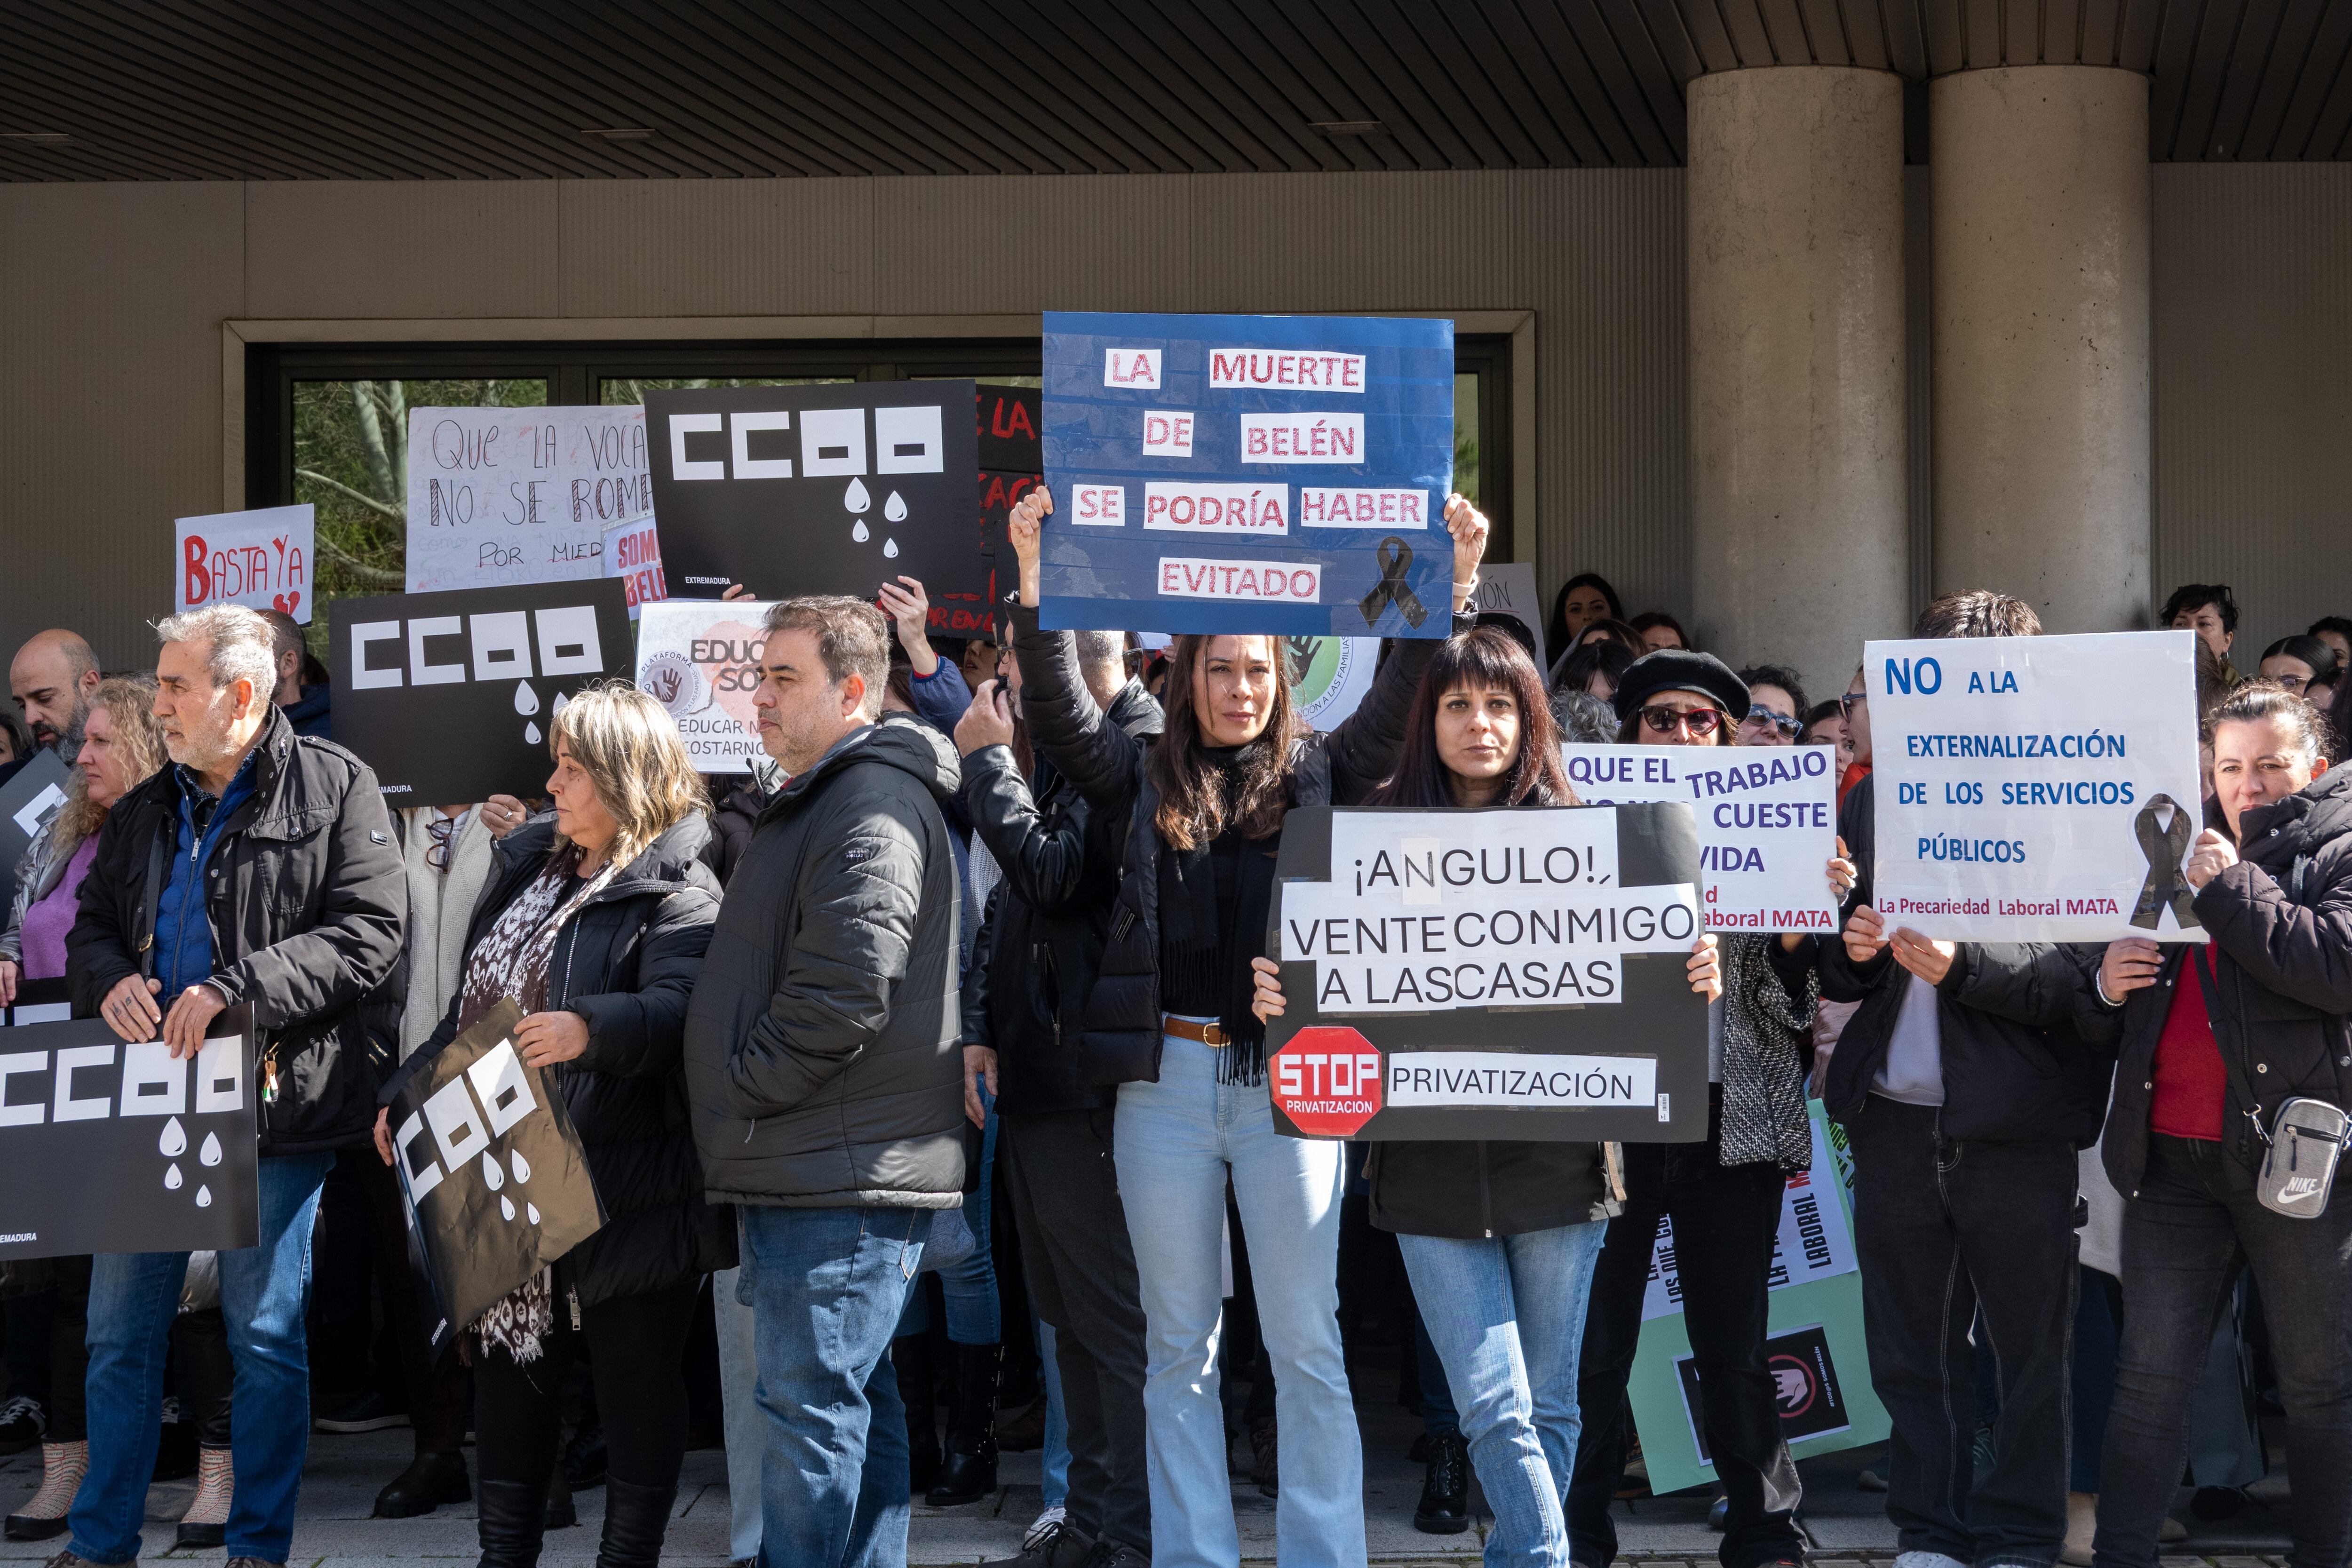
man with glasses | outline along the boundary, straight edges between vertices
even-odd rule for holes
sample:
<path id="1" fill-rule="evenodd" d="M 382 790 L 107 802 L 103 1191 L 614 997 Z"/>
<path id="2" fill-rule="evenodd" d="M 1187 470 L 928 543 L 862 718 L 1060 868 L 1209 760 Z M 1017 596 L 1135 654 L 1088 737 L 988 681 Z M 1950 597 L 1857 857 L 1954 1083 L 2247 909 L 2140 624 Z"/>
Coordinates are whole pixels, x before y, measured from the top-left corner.
<path id="1" fill-rule="evenodd" d="M 1795 745 L 1803 727 L 1803 717 L 1810 710 L 1800 677 L 1791 669 L 1779 665 L 1759 664 L 1738 672 L 1749 691 L 1749 706 L 1738 729 L 1737 743 L 1743 746 Z"/>

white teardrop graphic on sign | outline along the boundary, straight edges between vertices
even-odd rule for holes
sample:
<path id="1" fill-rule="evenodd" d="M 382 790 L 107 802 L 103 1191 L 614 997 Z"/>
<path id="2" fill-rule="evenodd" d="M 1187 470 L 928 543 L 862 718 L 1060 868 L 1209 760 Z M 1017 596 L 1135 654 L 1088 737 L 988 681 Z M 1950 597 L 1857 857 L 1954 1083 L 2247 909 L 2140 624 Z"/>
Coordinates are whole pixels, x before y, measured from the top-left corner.
<path id="1" fill-rule="evenodd" d="M 503 1217 L 510 1223 L 516 1216 L 516 1211 L 510 1198 L 501 1196 L 500 1205 Z"/>
<path id="2" fill-rule="evenodd" d="M 551 710 L 551 717 L 559 717 L 568 704 L 569 699 L 568 694 L 560 694 L 555 699 Z"/>
<path id="3" fill-rule="evenodd" d="M 528 744 L 535 746 L 541 741 L 541 732 L 534 721 L 526 723 L 525 737 Z"/>
<path id="4" fill-rule="evenodd" d="M 184 1127 L 175 1115 L 168 1121 L 159 1139 L 159 1152 L 168 1158 L 175 1158 L 184 1152 L 188 1145 Z"/>
<path id="5" fill-rule="evenodd" d="M 893 521 L 903 521 L 908 515 L 908 508 L 900 494 L 893 490 L 885 504 L 884 514 L 887 520 Z"/>
<path id="6" fill-rule="evenodd" d="M 853 479 L 845 492 L 844 504 L 846 510 L 853 513 L 863 513 L 870 506 L 870 495 L 860 479 Z"/>
<path id="7" fill-rule="evenodd" d="M 509 1164 L 515 1179 L 519 1183 L 526 1183 L 530 1179 L 531 1168 L 520 1151 L 514 1151 L 509 1157 Z"/>
<path id="8" fill-rule="evenodd" d="M 541 1223 L 541 1214 L 534 1205 L 526 1203 L 525 1207 L 526 1215 L 530 1224 L 536 1226 Z"/>
<path id="9" fill-rule="evenodd" d="M 180 1189 L 184 1183 L 179 1166 L 174 1163 L 168 1167 L 163 1184 L 167 1190 L 175 1191 Z"/>
<path id="10" fill-rule="evenodd" d="M 861 519 L 854 524 L 851 536 L 854 542 L 863 543 L 870 538 L 870 532 Z"/>
<path id="11" fill-rule="evenodd" d="M 896 544 L 895 539 L 887 540 L 884 553 L 887 559 L 896 559 L 899 553 L 898 548 Z"/>
<path id="12" fill-rule="evenodd" d="M 208 1208 L 212 1204 L 212 1197 L 208 1185 L 199 1187 L 195 1199 L 196 1207 Z"/>
<path id="13" fill-rule="evenodd" d="M 486 1184 L 491 1191 L 497 1191 L 504 1185 L 505 1178 L 493 1154 L 487 1151 L 482 1155 L 481 1167 Z"/>
<path id="14" fill-rule="evenodd" d="M 200 1160 L 202 1164 L 208 1167 L 219 1165 L 223 1158 L 223 1150 L 215 1134 L 208 1132 L 200 1151 Z"/>
<path id="15" fill-rule="evenodd" d="M 540 702 L 530 684 L 527 680 L 519 682 L 514 700 L 514 709 L 520 714 L 531 716 L 540 710 Z"/>

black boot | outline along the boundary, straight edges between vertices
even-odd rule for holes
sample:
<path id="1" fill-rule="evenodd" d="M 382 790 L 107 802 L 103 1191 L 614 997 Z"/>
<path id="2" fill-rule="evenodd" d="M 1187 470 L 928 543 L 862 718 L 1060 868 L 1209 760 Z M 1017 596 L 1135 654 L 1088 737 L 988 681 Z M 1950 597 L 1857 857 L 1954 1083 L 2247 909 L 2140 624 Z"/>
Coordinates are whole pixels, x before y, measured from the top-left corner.
<path id="1" fill-rule="evenodd" d="M 931 1359 L 926 1335 L 914 1334 L 894 1340 L 891 1354 L 904 1410 L 909 1453 L 909 1482 L 911 1494 L 926 1493 L 939 1478 L 941 1457 L 935 1422 Z"/>
<path id="2" fill-rule="evenodd" d="M 478 1483 L 478 1505 L 479 1568 L 536 1568 L 543 1541 L 549 1489 L 545 1482 L 482 1479 Z"/>
<path id="3" fill-rule="evenodd" d="M 381 1519 L 405 1518 L 432 1513 L 440 1504 L 464 1502 L 472 1500 L 466 1465 L 462 1453 L 433 1452 L 418 1454 L 405 1469 L 380 1491 L 374 1504 L 373 1517 Z"/>
<path id="4" fill-rule="evenodd" d="M 944 1457 L 936 1484 L 927 1490 L 925 1501 L 935 1508 L 974 1502 L 996 1490 L 998 1452 L 994 1426 L 1002 1354 L 1001 1343 L 980 1345 L 954 1344 L 955 1383 Z"/>
<path id="5" fill-rule="evenodd" d="M 1468 1529 L 1467 1504 L 1469 1468 L 1465 1442 L 1457 1429 L 1435 1433 L 1428 1441 L 1424 1487 L 1412 1521 L 1416 1529 L 1425 1533 L 1446 1534 L 1461 1533 Z"/>
<path id="6" fill-rule="evenodd" d="M 654 1568 L 658 1563 L 670 1510 L 677 1498 L 677 1487 L 640 1486 L 607 1474 L 606 1506 L 602 1541 L 596 1561 L 597 1568 Z"/>
<path id="7" fill-rule="evenodd" d="M 576 1507 L 565 1470 L 559 1465 L 551 1474 L 546 1494 L 544 1518 L 544 1529 L 562 1529 L 576 1526 L 579 1521 Z"/>

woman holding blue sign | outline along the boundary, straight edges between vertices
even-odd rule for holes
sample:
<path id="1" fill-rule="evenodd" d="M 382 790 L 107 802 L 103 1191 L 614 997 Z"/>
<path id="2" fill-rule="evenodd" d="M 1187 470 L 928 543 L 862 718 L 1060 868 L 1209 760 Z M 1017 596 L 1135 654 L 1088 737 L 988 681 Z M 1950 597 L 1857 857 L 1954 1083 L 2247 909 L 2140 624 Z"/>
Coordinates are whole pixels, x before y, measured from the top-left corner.
<path id="1" fill-rule="evenodd" d="M 1727 1568 L 1803 1562 L 1808 1543 L 1794 1517 L 1802 1489 L 1781 1430 L 1774 1382 L 1766 1365 L 1769 1278 L 1787 1176 L 1811 1167 L 1812 1143 L 1806 1087 L 1811 1052 L 1810 1031 L 1818 994 L 1815 936 L 1737 932 L 1722 939 L 1722 993 L 1709 1005 L 1710 1134 L 1704 1144 L 1626 1146 L 1625 1204 L 1598 1264 L 1586 1322 L 1579 1394 L 1585 1421 L 1566 1512 L 1576 1563 L 1608 1563 L 1617 1555 L 1611 1510 L 1628 1444 L 1623 1397 L 1641 1333 L 1643 1300 L 1661 1215 L 1672 1217 L 1685 1320 L 1700 1382 L 1704 1432 L 1727 1502 L 1720 1561 Z M 1728 746 L 1752 706 L 1749 689 L 1713 655 L 1670 648 L 1645 656 L 1629 668 L 1615 695 L 1621 744 Z M 1854 880 L 1841 843 L 1827 875 L 1842 894 Z"/>
<path id="2" fill-rule="evenodd" d="M 1283 818 L 1291 805 L 1358 805 L 1397 766 L 1409 706 L 1439 642 L 1401 641 L 1356 713 L 1328 734 L 1295 735 L 1279 637 L 1178 635 L 1165 691 L 1165 735 L 1142 742 L 1108 721 L 1081 679 L 1072 633 L 1038 629 L 1040 529 L 1053 500 L 1038 489 L 1013 509 L 1008 533 L 1020 567 L 1019 603 L 1009 611 L 1034 743 L 1110 824 L 1124 824 L 1123 870 L 1098 980 L 1087 1004 L 1080 1072 L 1092 1083 L 1119 1086 L 1113 1149 L 1147 1322 L 1146 1410 L 1154 1563 L 1160 1568 L 1218 1568 L 1239 1562 L 1220 1396 L 1209 1374 L 1220 1319 L 1220 1250 L 1228 1179 L 1235 1192 L 1255 1271 L 1262 1329 L 1276 1370 L 1279 1441 L 1278 1555 L 1286 1564 L 1354 1564 L 1365 1562 L 1361 1453 L 1336 1315 L 1342 1145 L 1284 1136 L 1275 1129 L 1262 1022 L 1254 1012 L 1251 960 L 1264 954 Z M 1456 494 L 1444 513 L 1454 543 L 1454 630 L 1468 631 L 1487 521 Z"/>
<path id="3" fill-rule="evenodd" d="M 1590 1142 L 1373 1142 L 1368 1171 L 1372 1224 L 1397 1234 L 1412 1289 L 1458 1405 L 1461 1430 L 1496 1523 L 1484 1548 L 1486 1564 L 1543 1563 L 1563 1568 L 1571 1561 L 1564 1502 L 1579 1437 L 1578 1363 L 1594 1268 L 1613 1208 L 1598 1145 Z M 1451 638 L 1438 651 L 1415 697 L 1397 774 L 1364 804 L 1395 809 L 1576 805 L 1538 673 L 1519 645 L 1500 631 L 1484 628 Z M 1717 937 L 1700 937 L 1687 963 L 1693 990 L 1713 1001 L 1719 996 Z M 1256 957 L 1255 1009 L 1261 1021 L 1285 1012 L 1277 963 Z"/>

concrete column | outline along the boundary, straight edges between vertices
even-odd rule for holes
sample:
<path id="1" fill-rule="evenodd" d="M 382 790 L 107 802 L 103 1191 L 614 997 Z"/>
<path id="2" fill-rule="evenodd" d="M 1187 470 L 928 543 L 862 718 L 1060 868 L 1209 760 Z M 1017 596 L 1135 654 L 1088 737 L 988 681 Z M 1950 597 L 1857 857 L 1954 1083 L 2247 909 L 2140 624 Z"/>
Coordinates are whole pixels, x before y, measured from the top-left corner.
<path id="1" fill-rule="evenodd" d="M 2147 78 L 2116 68 L 2056 64 L 1969 70 L 1936 79 L 1930 86 L 1933 286 L 1932 453 L 1936 589 L 1994 588 L 2028 600 L 2050 632 L 2107 631 L 2147 624 L 2151 520 L 2151 208 Z"/>
<path id="2" fill-rule="evenodd" d="M 1692 408 L 1695 636 L 1734 664 L 1767 661 L 1793 665 L 1816 694 L 1843 690 L 1865 637 L 1898 635 L 1908 626 L 1902 80 L 1892 73 L 1805 65 L 1706 74 L 1689 83 L 1687 183 Z"/>

